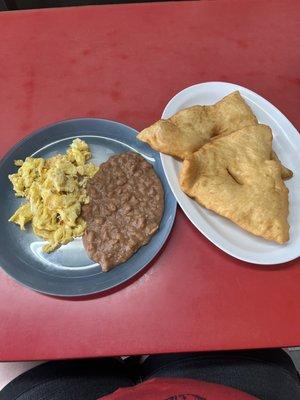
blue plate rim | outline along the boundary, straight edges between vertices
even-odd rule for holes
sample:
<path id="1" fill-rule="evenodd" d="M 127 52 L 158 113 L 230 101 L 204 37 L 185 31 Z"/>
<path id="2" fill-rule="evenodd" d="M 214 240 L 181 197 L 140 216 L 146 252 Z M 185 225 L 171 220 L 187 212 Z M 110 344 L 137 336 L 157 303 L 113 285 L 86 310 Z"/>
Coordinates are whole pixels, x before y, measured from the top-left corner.
<path id="1" fill-rule="evenodd" d="M 168 204 L 169 212 L 168 225 L 165 233 L 160 243 L 152 254 L 149 260 L 142 262 L 138 269 L 131 275 L 123 278 L 116 283 L 104 289 L 94 289 L 87 292 L 79 292 L 77 291 L 65 293 L 60 293 L 49 290 L 34 287 L 34 284 L 27 283 L 21 281 L 15 275 L 10 273 L 7 269 L 5 256 L 0 252 L 0 268 L 15 281 L 23 286 L 42 294 L 52 296 L 65 298 L 76 297 L 84 297 L 97 294 L 102 294 L 115 289 L 132 280 L 144 270 L 155 258 L 164 246 L 169 236 L 175 221 L 177 206 L 177 202 L 169 186 L 168 182 L 164 173 L 159 153 L 154 151 L 142 142 L 138 142 L 140 146 L 147 146 L 147 150 L 152 152 L 153 155 L 160 168 L 161 173 L 159 175 L 160 179 L 164 178 L 162 183 L 164 188 L 166 198 L 167 193 L 172 200 L 172 205 Z M 95 122 L 97 121 L 119 126 L 129 130 L 137 134 L 138 132 L 136 129 L 123 123 L 103 118 L 77 117 L 79 118 L 64 119 L 50 123 L 30 133 L 10 148 L 0 160 L 0 173 L 1 175 L 2 168 L 17 150 L 21 148 L 28 142 L 46 130 L 55 126 L 65 123 L 88 122 L 88 121 Z M 68 277 L 60 277 L 61 280 L 68 279 Z M 127 145 L 125 140 L 123 145 Z M 162 219 L 163 219 L 166 209 L 165 209 Z M 80 138 L 80 132 L 78 136 Z"/>

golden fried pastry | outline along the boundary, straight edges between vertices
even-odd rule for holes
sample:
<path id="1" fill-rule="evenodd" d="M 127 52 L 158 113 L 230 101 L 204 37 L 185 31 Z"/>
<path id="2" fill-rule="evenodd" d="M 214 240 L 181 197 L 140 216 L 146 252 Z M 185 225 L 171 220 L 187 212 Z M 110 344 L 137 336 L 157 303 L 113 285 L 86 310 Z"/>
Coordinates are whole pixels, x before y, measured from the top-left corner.
<path id="1" fill-rule="evenodd" d="M 161 119 L 151 126 L 138 134 L 138 139 L 147 143 L 155 150 L 183 159 L 190 154 L 196 151 L 213 137 L 220 134 L 228 134 L 243 127 L 258 124 L 257 119 L 238 91 L 235 91 L 225 97 L 214 105 L 206 106 L 202 106 L 198 105 L 187 108 L 180 111 L 170 118 L 165 120 Z"/>
<path id="2" fill-rule="evenodd" d="M 196 152 L 185 159 L 180 175 L 180 184 L 183 191 L 193 198 L 200 204 L 231 220 L 244 229 L 256 235 L 281 244 L 289 240 L 288 207 L 288 191 L 281 177 L 281 167 L 277 161 L 271 159 L 272 143 L 272 133 L 270 127 L 263 125 L 246 127 L 228 135 L 217 138 L 206 144 Z"/>
<path id="3" fill-rule="evenodd" d="M 183 159 L 189 155 L 196 151 L 213 138 L 219 135 L 226 135 L 231 133 L 244 127 L 258 124 L 257 119 L 238 91 L 234 91 L 213 105 L 207 106 L 202 106 L 198 105 L 187 108 L 180 111 L 168 119 L 162 119 L 142 131 L 137 135 L 138 139 L 149 144 L 154 150 Z M 272 157 L 282 166 L 282 179 L 288 179 L 294 174 L 290 170 L 283 166 L 274 152 Z"/>

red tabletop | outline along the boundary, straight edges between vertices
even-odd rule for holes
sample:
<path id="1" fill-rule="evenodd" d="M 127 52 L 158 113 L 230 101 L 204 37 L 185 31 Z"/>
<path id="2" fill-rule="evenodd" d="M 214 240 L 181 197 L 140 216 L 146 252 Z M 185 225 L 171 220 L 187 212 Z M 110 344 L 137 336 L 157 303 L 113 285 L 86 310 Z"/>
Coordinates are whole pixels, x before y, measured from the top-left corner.
<path id="1" fill-rule="evenodd" d="M 159 118 L 165 104 L 178 91 L 191 84 L 216 80 L 227 81 L 243 85 L 257 92 L 275 104 L 296 126 L 300 124 L 300 87 L 299 70 L 300 54 L 299 31 L 300 5 L 299 0 L 272 0 L 212 1 L 119 5 L 0 13 L 0 122 L 1 156 L 19 139 L 41 126 L 67 118 L 91 116 L 116 120 L 141 129 Z M 259 267 L 235 260 L 218 249 L 199 233 L 179 209 L 170 238 L 147 272 L 120 290 L 106 295 L 74 300 L 54 298 L 36 293 L 17 284 L 1 270 L 0 281 L 0 360 L 45 359 L 143 353 L 247 348 L 300 345 L 300 260 L 274 267 Z"/>

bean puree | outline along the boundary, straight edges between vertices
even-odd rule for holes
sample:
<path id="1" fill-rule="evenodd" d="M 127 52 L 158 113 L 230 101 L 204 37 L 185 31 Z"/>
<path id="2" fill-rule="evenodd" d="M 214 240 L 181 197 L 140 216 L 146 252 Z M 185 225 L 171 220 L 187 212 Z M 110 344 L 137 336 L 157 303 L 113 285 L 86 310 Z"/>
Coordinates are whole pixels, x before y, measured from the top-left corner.
<path id="1" fill-rule="evenodd" d="M 90 200 L 88 204 L 83 207 L 83 217 L 87 223 L 87 228 L 83 237 L 84 246 L 90 258 L 101 265 L 103 271 L 107 271 L 130 258 L 139 248 L 147 243 L 158 228 L 162 217 L 164 206 L 164 193 L 161 183 L 152 166 L 141 155 L 134 153 L 122 153 L 111 157 L 108 161 L 102 164 L 99 170 L 89 182 L 87 189 Z"/>

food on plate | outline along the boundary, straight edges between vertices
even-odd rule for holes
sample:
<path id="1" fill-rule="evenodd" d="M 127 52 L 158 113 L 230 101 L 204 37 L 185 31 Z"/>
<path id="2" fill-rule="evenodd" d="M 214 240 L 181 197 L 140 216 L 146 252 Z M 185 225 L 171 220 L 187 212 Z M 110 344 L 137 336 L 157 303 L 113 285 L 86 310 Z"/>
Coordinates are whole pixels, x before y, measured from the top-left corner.
<path id="1" fill-rule="evenodd" d="M 130 258 L 139 248 L 147 243 L 158 228 L 162 217 L 164 206 L 164 192 L 160 181 L 151 164 L 138 154 L 130 152 L 111 156 L 109 160 L 101 165 L 98 171 L 88 183 L 87 190 L 90 200 L 88 204 L 83 206 L 83 216 L 87 224 L 83 239 L 84 246 L 90 258 L 101 265 L 103 271 L 107 271 Z"/>
<path id="2" fill-rule="evenodd" d="M 228 134 L 243 127 L 258 124 L 257 119 L 238 91 L 234 91 L 213 105 L 197 105 L 181 110 L 168 119 L 162 119 L 140 132 L 137 137 L 142 141 L 146 142 L 155 150 L 183 159 L 197 150 L 206 143 L 213 137 L 222 134 Z"/>
<path id="3" fill-rule="evenodd" d="M 183 191 L 202 205 L 231 220 L 244 229 L 256 235 L 281 244 L 289 240 L 288 207 L 288 191 L 282 179 L 280 163 L 271 159 L 272 143 L 272 133 L 270 127 L 263 125 L 257 125 L 243 128 L 226 136 L 219 137 L 206 144 L 196 152 L 184 160 L 180 176 L 180 184 Z"/>
<path id="4" fill-rule="evenodd" d="M 86 162 L 92 157 L 87 143 L 80 139 L 75 138 L 65 154 L 59 154 L 48 159 L 28 157 L 24 161 L 18 160 L 14 162 L 19 168 L 17 172 L 9 176 L 17 197 L 24 197 L 28 200 L 19 207 L 9 221 L 17 223 L 23 231 L 27 223 L 31 222 L 34 233 L 48 242 L 43 246 L 43 251 L 48 253 L 82 235 L 86 227 L 86 223 L 80 215 L 83 204 L 87 204 L 89 200 L 86 190 L 88 179 L 95 175 L 98 169 L 95 165 Z"/>
<path id="5" fill-rule="evenodd" d="M 180 111 L 168 119 L 162 119 L 142 131 L 137 135 L 138 139 L 149 144 L 155 150 L 183 159 L 199 149 L 206 143 L 219 135 L 226 135 L 247 126 L 258 125 L 257 119 L 238 91 L 231 93 L 213 105 L 198 105 L 187 108 Z M 293 175 L 291 171 L 282 165 L 274 152 L 272 154 L 274 159 L 279 162 L 282 167 L 282 177 L 287 180 Z"/>

